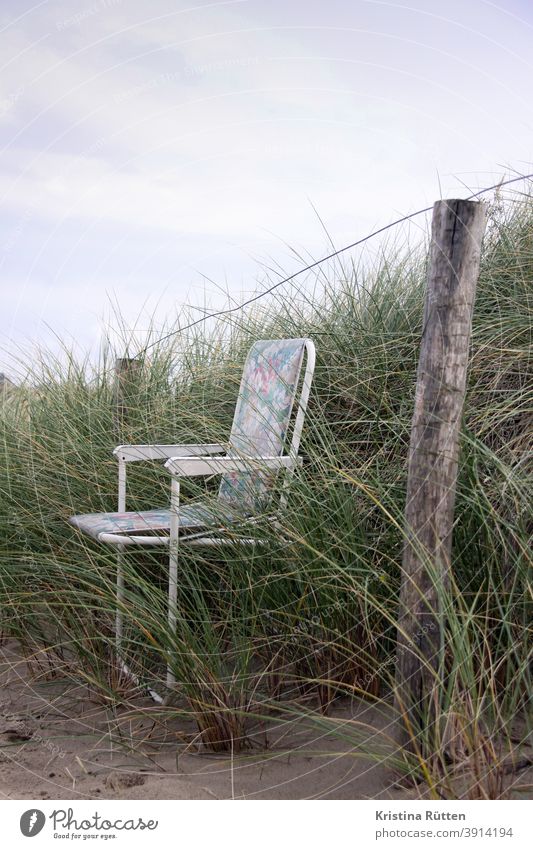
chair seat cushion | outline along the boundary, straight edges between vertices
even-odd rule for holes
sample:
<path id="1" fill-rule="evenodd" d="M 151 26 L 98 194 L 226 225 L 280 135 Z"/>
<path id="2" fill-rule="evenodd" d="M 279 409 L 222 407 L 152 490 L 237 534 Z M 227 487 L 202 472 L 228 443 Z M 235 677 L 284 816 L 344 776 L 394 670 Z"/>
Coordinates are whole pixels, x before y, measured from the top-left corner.
<path id="1" fill-rule="evenodd" d="M 159 508 L 147 511 L 135 512 L 96 513 L 76 515 L 69 518 L 69 523 L 82 532 L 96 539 L 103 533 L 130 534 L 139 534 L 155 532 L 170 533 L 170 510 L 166 508 Z M 238 521 L 237 513 L 226 508 L 221 510 L 218 504 L 212 506 L 205 504 L 191 504 L 180 507 L 179 512 L 179 519 L 180 529 L 189 530 L 203 528 L 218 527 Z"/>

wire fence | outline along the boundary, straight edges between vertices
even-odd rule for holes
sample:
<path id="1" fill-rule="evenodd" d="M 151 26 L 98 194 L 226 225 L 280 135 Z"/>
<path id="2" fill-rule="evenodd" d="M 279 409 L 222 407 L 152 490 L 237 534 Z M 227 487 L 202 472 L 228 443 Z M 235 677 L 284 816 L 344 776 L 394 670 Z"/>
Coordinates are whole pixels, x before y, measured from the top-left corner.
<path id="1" fill-rule="evenodd" d="M 319 259 L 307 265 L 239 304 L 235 306 L 209 313 L 165 335 L 143 347 L 134 359 L 138 359 L 145 355 L 148 350 L 175 336 L 193 328 L 208 320 L 237 313 L 267 296 L 282 286 L 292 281 L 302 274 L 312 270 L 322 264 L 342 254 L 363 244 L 373 238 L 397 226 L 432 210 L 433 204 L 403 216 L 355 241 L 338 249 Z M 468 195 L 464 200 L 472 200 L 491 191 L 497 190 L 515 183 L 533 178 L 533 173 L 504 180 Z"/>
<path id="2" fill-rule="evenodd" d="M 286 284 L 291 282 L 303 274 L 312 270 L 350 250 L 356 248 L 402 224 L 429 212 L 433 209 L 433 204 L 404 215 L 356 240 L 306 265 L 236 305 L 211 312 L 207 312 L 198 318 L 159 337 L 145 345 L 132 357 L 125 355 L 126 359 L 133 360 L 142 360 L 147 352 L 172 338 L 180 335 L 210 320 L 234 315 L 265 298 Z M 513 184 L 533 179 L 533 173 L 521 174 L 509 179 L 500 181 L 470 194 L 463 200 L 471 200 Z M 102 370 L 99 375 L 100 379 L 110 374 L 115 374 L 115 364 Z"/>

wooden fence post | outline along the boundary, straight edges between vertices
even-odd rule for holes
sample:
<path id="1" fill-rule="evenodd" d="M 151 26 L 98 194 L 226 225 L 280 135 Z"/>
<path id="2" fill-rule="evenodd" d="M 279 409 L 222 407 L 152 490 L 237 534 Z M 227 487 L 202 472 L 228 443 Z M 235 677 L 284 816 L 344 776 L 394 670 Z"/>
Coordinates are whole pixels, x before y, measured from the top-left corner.
<path id="1" fill-rule="evenodd" d="M 135 377 L 139 372 L 141 365 L 141 360 L 130 358 L 116 358 L 115 365 L 114 408 L 114 419 L 115 429 L 117 436 L 120 442 L 122 432 L 128 420 L 128 413 L 131 407 L 132 395 L 133 388 L 136 382 Z"/>
<path id="2" fill-rule="evenodd" d="M 124 429 L 128 422 L 128 415 L 131 409 L 132 398 L 136 383 L 135 377 L 140 372 L 141 360 L 123 357 L 115 360 L 114 407 L 114 420 L 115 438 L 120 443 L 124 441 Z M 117 603 L 115 621 L 115 636 L 117 653 L 119 657 L 122 649 L 123 633 L 123 609 L 125 584 L 124 573 L 124 546 L 118 545 L 117 552 L 116 599 Z M 119 457 L 118 468 L 118 512 L 124 512 L 126 508 L 126 464 Z"/>
<path id="3" fill-rule="evenodd" d="M 458 462 L 458 439 L 465 392 L 472 316 L 480 258 L 480 247 L 486 220 L 484 207 L 478 202 L 452 199 L 435 202 L 433 213 L 431 243 L 415 401 L 409 452 L 407 492 L 405 512 L 405 539 L 398 620 L 396 686 L 396 708 L 400 716 L 399 741 L 404 748 L 414 752 L 414 740 L 431 721 L 433 706 L 431 694 L 443 656 L 442 640 L 445 611 L 441 609 L 442 595 L 438 587 L 446 588 L 449 580 L 455 493 Z"/>

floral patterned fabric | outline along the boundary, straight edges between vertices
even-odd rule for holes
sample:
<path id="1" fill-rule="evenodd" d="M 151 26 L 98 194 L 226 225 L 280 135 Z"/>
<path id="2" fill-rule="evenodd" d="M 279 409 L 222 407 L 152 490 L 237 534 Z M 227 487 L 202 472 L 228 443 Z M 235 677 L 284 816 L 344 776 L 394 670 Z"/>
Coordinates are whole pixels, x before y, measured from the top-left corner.
<path id="1" fill-rule="evenodd" d="M 133 512 L 99 513 L 79 515 L 70 517 L 69 522 L 79 530 L 98 540 L 100 533 L 137 534 L 153 532 L 170 532 L 170 509 L 161 508 L 142 512 Z M 229 510 L 220 510 L 217 505 L 191 504 L 179 508 L 179 518 L 180 528 L 186 530 L 207 527 L 214 527 L 236 521 L 237 516 Z"/>
<path id="2" fill-rule="evenodd" d="M 230 439 L 229 456 L 277 456 L 282 454 L 293 407 L 304 352 L 305 340 L 301 339 L 261 341 L 254 344 L 247 358 L 241 383 Z M 261 472 L 227 473 L 222 479 L 219 492 L 219 499 L 238 510 L 254 514 L 268 507 L 270 476 Z"/>
<path id="3" fill-rule="evenodd" d="M 302 363 L 305 344 L 303 339 L 260 341 L 254 344 L 246 360 L 231 432 L 229 456 L 278 456 L 282 454 L 290 421 Z M 193 504 L 180 507 L 179 512 L 180 529 L 186 530 L 221 527 L 268 508 L 270 476 L 265 472 L 251 471 L 230 473 L 223 476 L 220 486 L 218 499 L 212 504 Z M 96 539 L 103 533 L 129 534 L 156 533 L 168 533 L 170 529 L 170 510 L 163 508 L 140 512 L 95 513 L 73 516 L 68 520 L 74 527 Z"/>

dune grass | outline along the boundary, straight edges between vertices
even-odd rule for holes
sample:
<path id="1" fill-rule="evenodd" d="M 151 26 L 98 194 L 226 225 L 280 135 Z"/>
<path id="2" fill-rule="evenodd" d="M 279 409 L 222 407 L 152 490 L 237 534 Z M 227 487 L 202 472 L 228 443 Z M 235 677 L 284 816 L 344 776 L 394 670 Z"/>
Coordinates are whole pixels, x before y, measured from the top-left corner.
<path id="1" fill-rule="evenodd" d="M 112 551 L 80 538 L 65 522 L 70 514 L 116 509 L 116 464 L 110 452 L 118 442 L 169 443 L 227 440 L 246 351 L 255 339 L 309 336 L 317 343 L 318 363 L 302 446 L 307 461 L 294 480 L 281 536 L 266 520 L 255 530 L 268 545 L 217 551 L 181 548 L 177 631 L 171 634 L 166 621 L 165 555 L 145 551 L 125 556 L 126 582 L 124 655 L 139 677 L 164 691 L 164 668 L 170 662 L 178 683 L 168 702 L 167 712 L 195 718 L 201 743 L 214 750 L 237 752 L 257 743 L 256 722 L 272 716 L 306 716 L 316 727 L 345 737 L 370 757 L 390 758 L 396 770 L 423 784 L 433 798 L 500 798 L 523 764 L 531 727 L 531 513 L 531 319 L 533 268 L 533 200 L 523 196 L 494 208 L 485 240 L 475 311 L 468 390 L 464 415 L 453 549 L 453 582 L 443 603 L 449 612 L 442 636 L 447 647 L 445 668 L 435 676 L 433 720 L 416 742 L 420 757 L 402 757 L 394 748 L 392 725 L 378 739 L 363 727 L 335 721 L 333 701 L 351 696 L 371 700 L 391 717 L 407 453 L 421 328 L 426 247 L 381 253 L 373 265 L 338 260 L 319 271 L 314 282 L 262 301 L 245 315 L 206 324 L 155 343 L 143 359 L 131 397 L 128 418 L 118 430 L 114 420 L 113 360 L 125 351 L 106 346 L 96 367 L 67 353 L 58 359 L 45 351 L 27 367 L 26 380 L 0 407 L 0 590 L 4 632 L 19 639 L 37 675 L 81 680 L 108 705 L 133 705 L 139 692 L 121 673 L 113 649 L 115 557 Z M 156 464 L 136 464 L 129 472 L 129 510 L 168 504 L 169 480 Z M 205 496 L 215 483 L 185 484 L 184 497 Z"/>

